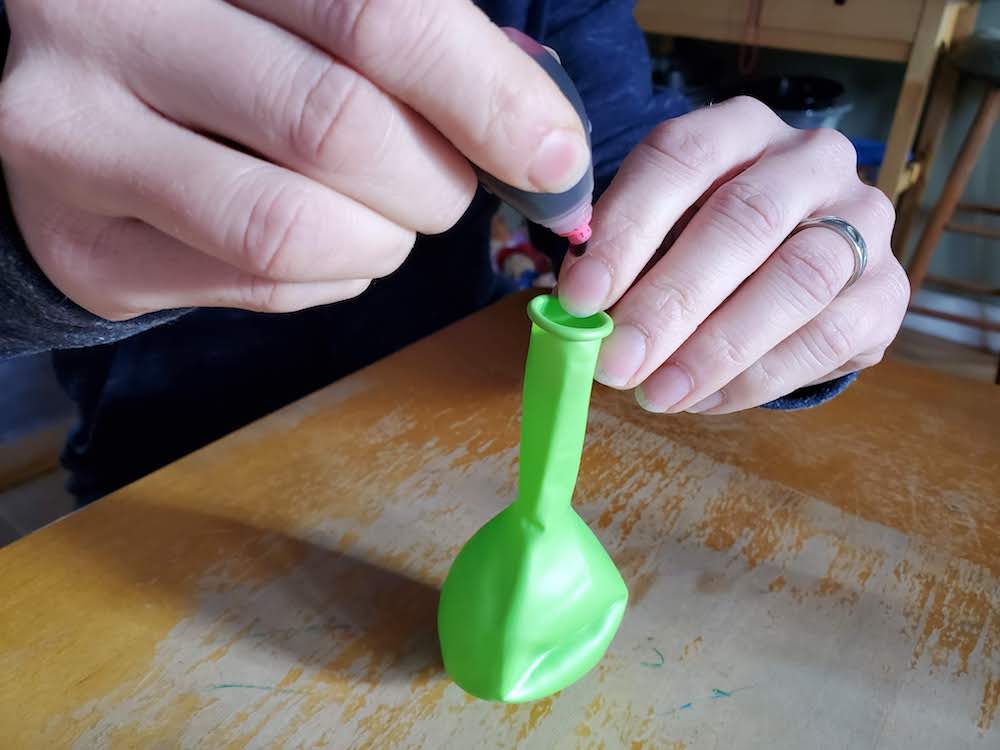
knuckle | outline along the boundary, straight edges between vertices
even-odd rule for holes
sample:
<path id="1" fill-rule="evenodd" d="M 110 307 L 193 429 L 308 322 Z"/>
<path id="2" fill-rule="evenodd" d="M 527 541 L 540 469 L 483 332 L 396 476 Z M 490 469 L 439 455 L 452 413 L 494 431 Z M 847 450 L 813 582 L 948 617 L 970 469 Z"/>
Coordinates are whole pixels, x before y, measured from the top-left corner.
<path id="1" fill-rule="evenodd" d="M 373 278 L 382 278 L 390 275 L 400 268 L 407 258 L 415 243 L 416 236 L 414 232 L 402 229 L 398 229 L 391 240 L 387 242 L 382 252 L 376 254 L 377 259 L 372 264 L 368 271 Z"/>
<path id="2" fill-rule="evenodd" d="M 837 170 L 850 170 L 851 176 L 856 176 L 857 152 L 852 142 L 840 132 L 832 128 L 818 128 L 812 130 L 804 131 L 804 136 L 815 151 L 815 156 L 819 164 L 826 164 Z"/>
<path id="3" fill-rule="evenodd" d="M 728 233 L 738 238 L 744 238 L 748 236 L 757 241 L 765 241 L 781 232 L 784 223 L 784 209 L 762 189 L 748 182 L 737 179 L 729 182 L 719 188 L 711 197 L 705 207 L 714 223 Z"/>
<path id="4" fill-rule="evenodd" d="M 342 141 L 343 132 L 348 129 L 345 123 L 363 92 L 362 78 L 333 62 L 327 64 L 304 90 L 304 94 L 295 106 L 298 110 L 292 118 L 292 130 L 290 134 L 290 142 L 293 153 L 307 162 L 335 169 L 341 166 L 340 162 L 349 155 Z"/>
<path id="5" fill-rule="evenodd" d="M 707 339 L 708 351 L 712 352 L 715 359 L 727 372 L 742 372 L 755 362 L 756 357 L 749 345 L 749 339 L 740 339 L 732 337 L 721 327 L 717 327 L 707 332 Z"/>
<path id="6" fill-rule="evenodd" d="M 276 281 L 259 277 L 251 274 L 246 284 L 240 287 L 246 290 L 240 307 L 256 312 L 269 313 L 281 313 L 294 311 L 294 307 L 289 306 L 291 298 L 286 285 Z"/>
<path id="7" fill-rule="evenodd" d="M 58 0 L 9 0 L 5 3 L 7 14 L 20 23 L 30 25 L 36 29 L 48 31 L 68 15 L 66 5 L 69 4 Z M 80 10 L 86 13 L 93 10 L 93 0 L 77 0 L 76 5 L 80 6 Z"/>
<path id="8" fill-rule="evenodd" d="M 729 99 L 729 103 L 731 107 L 740 109 L 747 113 L 758 114 L 765 112 L 771 112 L 771 110 L 759 100 L 751 96 L 742 94 Z"/>
<path id="9" fill-rule="evenodd" d="M 133 291 L 115 284 L 106 284 L 102 278 L 109 265 L 117 262 L 122 248 L 118 233 L 119 225 L 115 222 L 110 222 L 94 233 L 75 231 L 68 227 L 44 233 L 31 246 L 31 252 L 50 280 L 75 303 L 98 317 L 114 322 L 129 320 L 152 310 L 140 302 Z"/>
<path id="10" fill-rule="evenodd" d="M 774 266 L 784 290 L 802 310 L 810 310 L 827 305 L 840 291 L 847 279 L 836 259 L 835 253 L 844 253 L 844 248 L 831 247 L 825 242 L 810 242 L 807 235 L 802 234 L 789 239 L 774 256 Z M 842 243 L 839 237 L 834 237 Z"/>
<path id="11" fill-rule="evenodd" d="M 900 312 L 900 319 L 904 315 L 911 299 L 913 293 L 909 278 L 898 262 L 894 260 L 894 266 L 893 279 L 895 286 L 895 293 Z"/>
<path id="12" fill-rule="evenodd" d="M 109 290 L 102 285 L 98 285 L 77 279 L 61 279 L 57 276 L 53 280 L 59 280 L 59 286 L 76 304 L 102 319 L 113 322 L 127 321 L 153 311 L 147 306 L 140 304 L 128 291 Z"/>
<path id="13" fill-rule="evenodd" d="M 680 329 L 692 329 L 697 321 L 699 293 L 694 287 L 685 282 L 660 274 L 650 273 L 642 279 L 641 285 L 631 293 L 628 312 L 621 317 L 637 328 L 646 339 L 648 352 L 659 349 L 664 337 Z"/>
<path id="14" fill-rule="evenodd" d="M 103 164 L 109 173 L 115 171 L 102 161 L 100 149 L 86 149 L 91 140 L 107 123 L 105 116 L 107 101 L 102 100 L 101 93 L 115 96 L 121 93 L 108 79 L 74 79 L 53 65 L 32 63 L 8 72 L 0 86 L 0 155 L 9 163 L 30 168 L 36 173 L 71 167 L 78 171 L 82 167 Z"/>
<path id="15" fill-rule="evenodd" d="M 766 356 L 752 366 L 748 372 L 752 374 L 752 379 L 755 385 L 754 391 L 767 394 L 787 394 L 791 389 L 785 376 L 788 371 L 787 368 L 779 366 L 778 363 L 769 362 Z"/>
<path id="16" fill-rule="evenodd" d="M 391 16 L 386 17 L 387 6 L 398 4 L 391 0 L 326 0 L 315 4 L 319 16 L 317 25 L 333 39 L 335 48 L 338 53 L 357 62 L 365 61 L 376 55 L 380 55 L 385 47 Z"/>
<path id="17" fill-rule="evenodd" d="M 418 78 L 425 69 L 429 58 L 439 53 L 439 46 L 435 42 L 436 35 L 443 32 L 444 23 L 439 23 L 437 29 L 432 28 L 432 19 L 444 15 L 433 12 L 436 4 L 409 0 L 324 0 L 315 4 L 320 17 L 317 21 L 327 37 L 333 40 L 333 49 L 337 54 L 372 73 L 398 60 L 406 60 L 405 74 Z"/>
<path id="18" fill-rule="evenodd" d="M 871 214 L 873 219 L 873 224 L 885 232 L 887 236 L 891 234 L 896 218 L 895 206 L 882 190 L 868 185 L 863 187 L 862 198 L 862 203 Z"/>
<path id="19" fill-rule="evenodd" d="M 249 214 L 244 222 L 241 251 L 247 270 L 266 279 L 281 280 L 294 276 L 297 260 L 295 251 L 297 236 L 305 228 L 303 219 L 307 211 L 307 201 L 299 192 L 283 186 L 263 189 L 252 202 Z"/>
<path id="20" fill-rule="evenodd" d="M 889 286 L 889 297 L 897 306 L 901 306 L 905 309 L 909 302 L 911 295 L 911 288 L 909 279 L 899 262 L 893 257 L 889 265 L 889 269 L 887 275 L 887 282 Z"/>
<path id="21" fill-rule="evenodd" d="M 718 160 L 717 147 L 697 128 L 683 118 L 669 120 L 656 127 L 640 146 L 645 149 L 652 162 L 666 172 L 673 172 L 679 167 L 685 172 L 697 174 L 708 172 Z"/>
<path id="22" fill-rule="evenodd" d="M 329 299 L 320 301 L 303 295 L 295 283 L 279 282 L 250 275 L 242 286 L 244 294 L 239 306 L 244 309 L 262 313 L 277 314 L 296 312 L 317 304 L 340 301 L 356 297 L 363 293 L 369 286 L 371 281 L 367 279 L 351 280 L 340 283 Z"/>
<path id="23" fill-rule="evenodd" d="M 857 369 L 862 369 L 872 367 L 882 362 L 885 356 L 885 348 L 880 348 L 873 352 L 863 355 L 854 358 L 853 362 L 857 365 Z"/>
<path id="24" fill-rule="evenodd" d="M 43 143 L 38 137 L 39 129 L 36 108 L 31 103 L 32 99 L 16 75 L 6 78 L 0 86 L 0 152 L 6 160 L 15 162 L 38 155 Z"/>
<path id="25" fill-rule="evenodd" d="M 894 258 L 889 270 L 884 274 L 884 299 L 882 303 L 882 322 L 891 329 L 890 335 L 894 336 L 899 329 L 905 316 L 910 300 L 910 286 L 908 278 L 898 263 Z"/>
<path id="26" fill-rule="evenodd" d="M 807 329 L 808 333 L 803 340 L 809 354 L 815 363 L 829 370 L 835 369 L 851 357 L 853 345 L 852 331 L 857 327 L 840 314 L 829 309 L 826 314 L 817 318 L 812 326 Z"/>
<path id="27" fill-rule="evenodd" d="M 700 296 L 697 289 L 690 284 L 663 274 L 652 273 L 648 275 L 649 285 L 649 293 L 645 304 L 649 307 L 650 317 L 664 327 L 683 322 L 689 322 L 695 319 L 699 308 L 698 303 Z"/>
<path id="28" fill-rule="evenodd" d="M 109 299 L 99 294 L 84 294 L 75 297 L 74 302 L 94 315 L 110 322 L 121 322 L 130 320 L 150 312 L 148 309 L 140 309 L 134 305 L 126 303 L 118 304 L 117 300 Z"/>
<path id="29" fill-rule="evenodd" d="M 452 228 L 464 215 L 468 209 L 475 194 L 475 186 L 459 190 L 454 197 L 444 205 L 430 212 L 425 218 L 422 225 L 418 229 L 425 234 L 440 234 Z"/>
<path id="30" fill-rule="evenodd" d="M 487 92 L 481 116 L 477 117 L 470 129 L 474 144 L 480 148 L 488 148 L 493 144 L 499 143 L 512 145 L 520 142 L 521 136 L 519 132 L 523 127 L 526 118 L 531 116 L 531 112 L 526 106 L 526 101 L 522 91 L 498 69 L 489 70 L 480 89 Z"/>
<path id="31" fill-rule="evenodd" d="M 348 283 L 341 298 L 343 300 L 355 298 L 359 296 L 369 289 L 372 283 L 372 279 L 358 279 Z"/>
<path id="32" fill-rule="evenodd" d="M 728 100 L 727 104 L 735 110 L 739 110 L 739 116 L 757 120 L 762 120 L 772 125 L 778 125 L 785 129 L 790 129 L 788 125 L 768 106 L 756 98 L 746 95 L 740 95 Z"/>

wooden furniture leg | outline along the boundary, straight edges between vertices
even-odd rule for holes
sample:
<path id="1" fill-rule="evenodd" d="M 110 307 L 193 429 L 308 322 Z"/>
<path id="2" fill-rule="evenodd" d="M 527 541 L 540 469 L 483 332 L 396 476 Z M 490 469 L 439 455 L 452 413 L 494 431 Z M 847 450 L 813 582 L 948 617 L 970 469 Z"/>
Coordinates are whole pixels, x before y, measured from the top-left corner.
<path id="1" fill-rule="evenodd" d="M 879 173 L 878 186 L 894 203 L 897 199 L 908 162 L 907 156 L 913 145 L 921 113 L 923 109 L 939 49 L 950 40 L 961 7 L 947 0 L 928 0 L 924 6 L 897 103 L 882 165 Z"/>
<path id="2" fill-rule="evenodd" d="M 957 69 L 943 60 L 936 74 L 928 102 L 927 109 L 914 151 L 914 156 L 922 165 L 915 183 L 900 196 L 892 242 L 893 252 L 897 259 L 904 261 L 912 230 L 926 189 L 931 170 L 953 108 L 960 78 Z"/>
<path id="3" fill-rule="evenodd" d="M 990 88 L 984 97 L 972 126 L 967 135 L 938 200 L 932 212 L 916 249 L 908 271 L 912 295 L 916 294 L 924 280 L 934 250 L 959 202 L 976 163 L 979 154 L 1000 114 L 1000 86 Z"/>
<path id="4" fill-rule="evenodd" d="M 917 180 L 900 198 L 892 243 L 894 254 L 900 261 L 904 261 L 912 230 L 925 194 L 931 171 L 935 162 L 954 104 L 960 78 L 956 68 L 945 61 L 941 61 L 936 69 L 927 107 L 914 149 L 914 157 L 922 166 L 918 173 Z M 978 7 L 978 3 L 972 3 L 961 8 L 956 19 L 950 41 L 952 45 L 965 38 L 974 30 Z"/>

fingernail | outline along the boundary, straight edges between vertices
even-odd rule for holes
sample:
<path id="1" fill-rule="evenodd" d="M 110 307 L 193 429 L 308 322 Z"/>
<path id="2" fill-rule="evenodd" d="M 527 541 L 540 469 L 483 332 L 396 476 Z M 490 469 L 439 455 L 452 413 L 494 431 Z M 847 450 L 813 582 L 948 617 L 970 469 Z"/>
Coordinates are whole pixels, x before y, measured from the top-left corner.
<path id="1" fill-rule="evenodd" d="M 686 371 L 676 365 L 668 365 L 651 375 L 637 390 L 636 395 L 637 400 L 641 406 L 649 411 L 661 413 L 666 411 L 686 397 L 690 393 L 692 386 L 691 380 Z"/>
<path id="2" fill-rule="evenodd" d="M 688 409 L 686 411 L 690 413 L 701 413 L 712 409 L 720 405 L 723 400 L 723 395 L 721 391 L 712 394 Z"/>
<path id="3" fill-rule="evenodd" d="M 647 399 L 640 386 L 635 389 L 634 394 L 636 400 L 640 407 L 649 412 L 656 413 L 660 413 L 662 412 L 653 406 Z"/>
<path id="4" fill-rule="evenodd" d="M 644 362 L 646 353 L 646 339 L 639 329 L 632 325 L 626 324 L 616 328 L 603 344 L 600 352 L 595 379 L 608 386 L 618 388 L 625 387 Z"/>
<path id="5" fill-rule="evenodd" d="M 567 191 L 578 182 L 585 169 L 589 157 L 587 144 L 580 134 L 566 130 L 554 130 L 544 137 L 536 151 L 528 169 L 528 179 L 538 191 L 555 193 Z"/>
<path id="6" fill-rule="evenodd" d="M 612 280 L 607 267 L 602 261 L 592 257 L 584 257 L 577 262 L 562 275 L 559 286 L 559 299 L 565 309 L 571 314 L 578 317 L 586 317 L 599 311 L 610 293 Z"/>

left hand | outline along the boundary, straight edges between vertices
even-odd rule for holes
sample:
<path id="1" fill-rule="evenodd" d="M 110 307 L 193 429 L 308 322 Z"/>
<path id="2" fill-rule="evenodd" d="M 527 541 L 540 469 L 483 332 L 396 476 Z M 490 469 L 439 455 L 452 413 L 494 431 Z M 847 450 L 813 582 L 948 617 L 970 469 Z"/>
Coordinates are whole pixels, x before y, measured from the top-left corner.
<path id="1" fill-rule="evenodd" d="M 895 210 L 882 192 L 859 182 L 853 146 L 836 130 L 796 130 L 754 99 L 738 98 L 661 124 L 627 157 L 615 179 L 595 207 L 592 238 L 583 258 L 567 256 L 559 284 L 559 296 L 568 311 L 581 316 L 609 308 L 617 327 L 600 352 L 597 380 L 616 389 L 635 389 L 638 402 L 649 411 L 723 414 L 760 405 L 811 384 L 821 383 L 879 362 L 900 326 L 910 295 L 906 277 L 889 248 Z M 854 257 L 847 240 L 828 228 L 808 228 L 788 237 L 801 221 L 819 215 L 835 215 L 854 225 L 868 242 L 868 269 L 853 286 L 843 289 L 854 268 Z"/>

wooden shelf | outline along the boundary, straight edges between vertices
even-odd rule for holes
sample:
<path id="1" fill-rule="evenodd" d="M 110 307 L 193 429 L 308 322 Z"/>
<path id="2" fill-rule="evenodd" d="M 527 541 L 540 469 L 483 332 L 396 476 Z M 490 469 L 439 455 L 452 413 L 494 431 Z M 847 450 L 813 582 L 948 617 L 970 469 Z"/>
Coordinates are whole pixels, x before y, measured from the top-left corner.
<path id="1" fill-rule="evenodd" d="M 754 33 L 752 42 L 758 46 L 823 54 L 902 62 L 909 58 L 921 15 L 921 3 L 910 0 L 882 0 L 877 3 L 849 3 L 837 5 L 827 0 L 769 0 L 762 6 L 761 25 Z M 635 15 L 643 29 L 654 33 L 738 44 L 749 41 L 746 29 L 748 0 L 704 0 L 694 3 L 665 0 L 638 0 Z"/>

